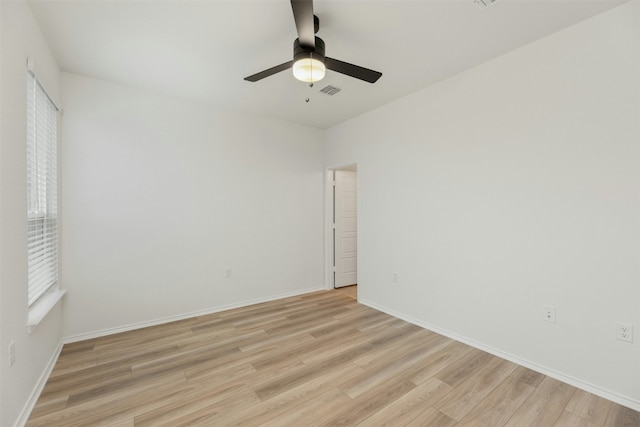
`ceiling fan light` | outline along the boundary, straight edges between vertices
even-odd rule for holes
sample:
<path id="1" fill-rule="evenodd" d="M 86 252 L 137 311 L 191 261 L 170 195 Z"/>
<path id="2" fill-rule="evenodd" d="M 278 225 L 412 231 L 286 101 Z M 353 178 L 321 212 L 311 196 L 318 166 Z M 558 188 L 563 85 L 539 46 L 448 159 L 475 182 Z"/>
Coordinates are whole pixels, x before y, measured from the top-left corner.
<path id="1" fill-rule="evenodd" d="M 295 78 L 303 82 L 312 83 L 316 82 L 324 78 L 326 71 L 325 65 L 322 61 L 310 57 L 298 59 L 293 65 L 293 74 Z"/>

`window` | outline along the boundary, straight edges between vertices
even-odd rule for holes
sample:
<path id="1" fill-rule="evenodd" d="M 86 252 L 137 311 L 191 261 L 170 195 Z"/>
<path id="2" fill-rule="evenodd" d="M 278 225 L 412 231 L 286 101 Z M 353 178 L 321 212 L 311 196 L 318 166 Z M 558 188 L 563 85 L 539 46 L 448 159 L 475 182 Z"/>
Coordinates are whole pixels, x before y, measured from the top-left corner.
<path id="1" fill-rule="evenodd" d="M 57 132 L 58 110 L 33 73 L 28 72 L 27 125 L 27 188 L 28 210 L 27 214 L 28 228 L 27 236 L 28 258 L 28 303 L 30 307 L 49 290 L 57 285 L 58 272 L 57 193 Z"/>

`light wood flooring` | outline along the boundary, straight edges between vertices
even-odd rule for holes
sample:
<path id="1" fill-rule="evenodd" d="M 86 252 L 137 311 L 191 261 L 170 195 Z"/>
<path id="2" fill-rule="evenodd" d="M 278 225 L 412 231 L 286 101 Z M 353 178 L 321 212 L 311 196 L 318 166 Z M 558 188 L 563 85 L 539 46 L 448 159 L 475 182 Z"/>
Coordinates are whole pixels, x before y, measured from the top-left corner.
<path id="1" fill-rule="evenodd" d="M 357 285 L 353 285 L 344 287 L 338 288 L 336 288 L 335 291 L 350 297 L 357 299 Z"/>
<path id="2" fill-rule="evenodd" d="M 352 426 L 545 426 L 606 426 L 611 427 L 640 426 L 639 413 L 520 366 L 356 303 L 355 299 L 332 290 L 285 299 L 66 345 L 28 421 L 28 426 L 234 426 Z"/>

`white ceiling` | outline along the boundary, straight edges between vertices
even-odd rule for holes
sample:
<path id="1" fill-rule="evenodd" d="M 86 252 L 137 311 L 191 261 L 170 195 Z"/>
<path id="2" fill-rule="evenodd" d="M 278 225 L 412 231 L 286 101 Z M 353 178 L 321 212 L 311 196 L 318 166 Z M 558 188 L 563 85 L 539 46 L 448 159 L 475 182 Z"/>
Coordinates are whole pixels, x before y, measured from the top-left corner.
<path id="1" fill-rule="evenodd" d="M 327 56 L 383 72 L 378 83 L 370 84 L 331 71 L 312 88 L 294 79 L 288 70 L 255 83 L 244 81 L 244 77 L 292 59 L 292 44 L 297 35 L 289 0 L 29 0 L 31 7 L 62 70 L 153 90 L 176 96 L 205 102 L 217 107 L 267 115 L 302 124 L 326 128 L 358 115 L 623 3 L 618 0 L 500 0 L 484 10 L 470 0 L 315 0 L 315 13 L 320 19 L 319 35 L 326 43 Z M 328 84 L 343 88 L 341 92 L 331 97 L 317 92 Z"/>

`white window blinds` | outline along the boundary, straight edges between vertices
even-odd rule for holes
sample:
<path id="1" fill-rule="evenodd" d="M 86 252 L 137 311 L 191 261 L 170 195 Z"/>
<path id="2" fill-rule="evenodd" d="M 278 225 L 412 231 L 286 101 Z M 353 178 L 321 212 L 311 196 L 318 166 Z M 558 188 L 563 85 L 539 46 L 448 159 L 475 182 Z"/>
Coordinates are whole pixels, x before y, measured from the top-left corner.
<path id="1" fill-rule="evenodd" d="M 33 74 L 28 72 L 27 125 L 27 188 L 28 210 L 27 216 L 28 226 L 27 240 L 28 252 L 28 303 L 31 307 L 40 297 L 57 284 L 58 270 L 57 189 L 57 108 Z"/>

